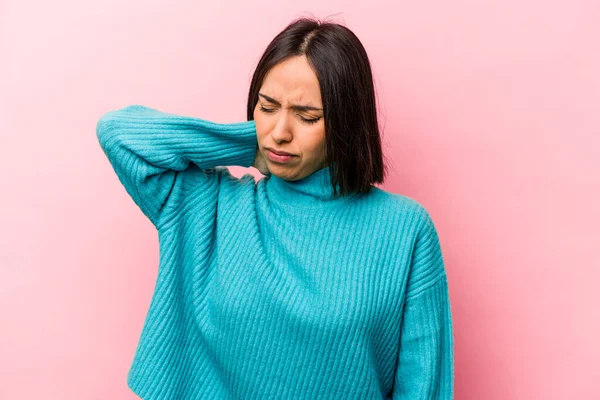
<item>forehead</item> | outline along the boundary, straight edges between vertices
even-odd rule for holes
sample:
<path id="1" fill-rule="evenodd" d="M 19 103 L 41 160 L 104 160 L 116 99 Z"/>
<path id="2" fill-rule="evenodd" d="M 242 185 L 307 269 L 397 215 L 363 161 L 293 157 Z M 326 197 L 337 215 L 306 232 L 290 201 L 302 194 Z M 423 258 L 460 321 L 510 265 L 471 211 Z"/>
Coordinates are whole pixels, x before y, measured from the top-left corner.
<path id="1" fill-rule="evenodd" d="M 264 80 L 260 92 L 276 99 L 280 102 L 289 103 L 301 102 L 308 105 L 321 106 L 321 95 L 320 88 L 317 77 L 304 56 L 297 56 L 286 60 L 272 67 L 267 74 Z"/>

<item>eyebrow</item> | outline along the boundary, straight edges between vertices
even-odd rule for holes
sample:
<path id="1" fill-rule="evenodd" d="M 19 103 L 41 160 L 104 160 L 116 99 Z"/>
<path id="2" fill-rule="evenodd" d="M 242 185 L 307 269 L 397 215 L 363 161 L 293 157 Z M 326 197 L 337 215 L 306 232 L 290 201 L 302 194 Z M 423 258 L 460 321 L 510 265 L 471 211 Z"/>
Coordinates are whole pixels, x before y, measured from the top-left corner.
<path id="1" fill-rule="evenodd" d="M 297 105 L 295 104 L 290 106 L 293 109 L 300 111 L 322 111 L 322 108 L 312 107 L 314 106 L 302 105 Z M 275 104 L 281 107 L 281 103 L 276 100 L 275 99 L 261 93 L 259 93 L 259 96 L 261 96 L 269 102 Z"/>

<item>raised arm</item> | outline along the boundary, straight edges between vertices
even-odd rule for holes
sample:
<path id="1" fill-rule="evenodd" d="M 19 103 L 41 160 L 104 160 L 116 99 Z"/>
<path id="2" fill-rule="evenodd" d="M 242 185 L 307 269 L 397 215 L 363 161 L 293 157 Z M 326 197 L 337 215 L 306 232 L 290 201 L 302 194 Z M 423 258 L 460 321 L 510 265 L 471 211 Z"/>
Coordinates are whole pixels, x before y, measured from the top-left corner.
<path id="1" fill-rule="evenodd" d="M 403 314 L 398 365 L 392 399 L 397 400 L 451 400 L 454 396 L 454 358 L 452 318 L 447 277 L 438 236 L 432 220 L 424 208 L 425 220 L 416 243 L 408 283 Z"/>
<path id="2" fill-rule="evenodd" d="M 193 181 L 188 184 L 211 186 L 210 181 L 217 178 L 213 167 L 233 165 L 248 167 L 253 165 L 257 149 L 256 127 L 254 120 L 224 124 L 196 118 L 166 113 L 141 105 L 132 105 L 102 115 L 97 123 L 96 132 L 100 145 L 125 189 L 143 212 L 157 228 L 171 215 L 177 212 L 187 176 L 193 176 Z"/>

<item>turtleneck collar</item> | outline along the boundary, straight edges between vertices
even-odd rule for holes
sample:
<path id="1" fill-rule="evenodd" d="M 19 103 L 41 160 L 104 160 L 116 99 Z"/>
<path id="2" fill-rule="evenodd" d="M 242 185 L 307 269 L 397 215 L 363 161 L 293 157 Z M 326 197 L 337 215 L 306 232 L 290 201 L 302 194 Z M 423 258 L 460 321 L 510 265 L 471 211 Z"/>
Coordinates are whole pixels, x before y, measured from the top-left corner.
<path id="1" fill-rule="evenodd" d="M 274 175 L 269 175 L 266 184 L 266 189 L 270 198 L 276 201 L 295 206 L 307 206 L 316 205 L 335 204 L 347 201 L 353 196 L 352 194 L 341 197 L 334 198 L 334 189 L 330 177 L 330 167 L 326 166 L 301 179 L 293 181 L 289 181 Z M 338 186 L 338 195 L 339 193 L 339 184 Z"/>

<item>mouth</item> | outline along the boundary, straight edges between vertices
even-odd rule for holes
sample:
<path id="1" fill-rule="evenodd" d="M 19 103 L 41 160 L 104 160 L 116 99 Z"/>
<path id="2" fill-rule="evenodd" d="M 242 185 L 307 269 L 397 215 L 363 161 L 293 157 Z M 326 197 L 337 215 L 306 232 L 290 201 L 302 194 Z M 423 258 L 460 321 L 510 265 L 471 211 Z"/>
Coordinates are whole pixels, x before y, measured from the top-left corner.
<path id="1" fill-rule="evenodd" d="M 296 156 L 289 153 L 284 154 L 286 155 L 279 154 L 273 150 L 267 149 L 267 156 L 270 161 L 277 163 L 285 163 L 289 161 L 295 160 Z"/>
<path id="2" fill-rule="evenodd" d="M 266 148 L 266 149 L 275 154 L 281 156 L 294 156 L 294 154 L 282 151 L 275 150 L 271 148 Z"/>

